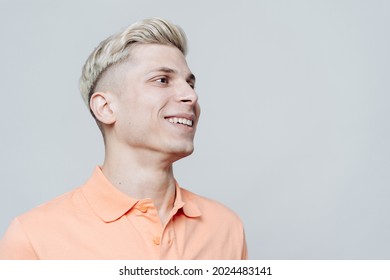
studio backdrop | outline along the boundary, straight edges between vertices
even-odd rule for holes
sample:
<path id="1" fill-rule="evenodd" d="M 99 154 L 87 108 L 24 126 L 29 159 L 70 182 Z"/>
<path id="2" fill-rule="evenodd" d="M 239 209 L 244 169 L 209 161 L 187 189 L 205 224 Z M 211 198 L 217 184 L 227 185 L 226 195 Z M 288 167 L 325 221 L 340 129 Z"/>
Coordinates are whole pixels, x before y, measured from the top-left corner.
<path id="1" fill-rule="evenodd" d="M 0 0 L 0 87 L 1 91 L 0 146 L 1 159 L 0 232 L 1 237 L 13 218 L 84 183 L 103 158 L 103 142 L 99 131 L 83 102 L 78 91 L 78 81 L 84 61 L 101 40 L 138 20 L 156 16 L 165 18 L 185 29 L 189 42 L 188 64 L 197 77 L 197 91 L 202 109 L 194 154 L 175 165 L 175 176 L 182 186 L 198 194 L 220 201 L 238 214 L 244 223 L 250 259 L 390 259 L 390 253 L 390 51 L 390 2 L 377 0 L 363 1 L 266 1 L 260 0 L 238 1 L 134 1 L 126 0 L 98 1 Z"/>

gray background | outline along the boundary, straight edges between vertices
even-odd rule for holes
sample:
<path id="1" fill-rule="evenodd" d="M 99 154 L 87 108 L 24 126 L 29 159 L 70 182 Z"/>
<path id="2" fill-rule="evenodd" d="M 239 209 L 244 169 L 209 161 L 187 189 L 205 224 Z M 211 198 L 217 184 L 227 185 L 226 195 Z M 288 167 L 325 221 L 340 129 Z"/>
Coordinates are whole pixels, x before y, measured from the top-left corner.
<path id="1" fill-rule="evenodd" d="M 183 186 L 199 194 L 219 200 L 239 214 L 245 224 L 250 259 L 390 259 L 390 147 L 389 79 L 390 75 L 390 1 L 118 1 L 8 1 L 0 0 L 1 160 L 0 235 L 4 233 L 12 218 L 85 182 L 96 164 L 102 164 L 103 146 L 100 134 L 79 95 L 77 83 L 82 65 L 93 48 L 103 39 L 139 19 L 155 16 L 164 17 L 182 26 L 189 39 L 188 63 L 198 79 L 197 88 L 202 108 L 201 121 L 196 139 L 196 151 L 192 156 L 176 164 L 176 177 Z"/>

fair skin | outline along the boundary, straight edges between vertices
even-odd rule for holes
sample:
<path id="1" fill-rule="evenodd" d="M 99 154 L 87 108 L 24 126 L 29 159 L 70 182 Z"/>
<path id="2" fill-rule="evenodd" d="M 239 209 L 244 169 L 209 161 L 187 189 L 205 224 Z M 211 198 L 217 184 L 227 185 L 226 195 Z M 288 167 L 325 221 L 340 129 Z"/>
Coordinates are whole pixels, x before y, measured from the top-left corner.
<path id="1" fill-rule="evenodd" d="M 128 61 L 122 63 L 115 70 L 115 81 L 111 78 L 112 86 L 104 87 L 105 90 L 95 92 L 91 97 L 90 106 L 96 117 L 102 124 L 105 136 L 105 158 L 102 171 L 111 183 L 124 193 L 135 198 L 151 198 L 158 211 L 162 225 L 166 223 L 172 209 L 175 197 L 175 182 L 172 165 L 176 161 L 191 154 L 194 148 L 193 141 L 200 113 L 197 95 L 194 90 L 195 78 L 188 67 L 184 56 L 177 47 L 155 44 L 141 44 L 133 47 Z"/>

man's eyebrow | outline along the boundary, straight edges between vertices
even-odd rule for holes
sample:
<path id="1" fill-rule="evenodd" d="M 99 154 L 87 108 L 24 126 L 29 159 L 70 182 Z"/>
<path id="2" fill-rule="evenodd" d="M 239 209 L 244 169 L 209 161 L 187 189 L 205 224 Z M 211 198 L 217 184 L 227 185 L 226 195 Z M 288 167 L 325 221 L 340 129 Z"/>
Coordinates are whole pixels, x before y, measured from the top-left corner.
<path id="1" fill-rule="evenodd" d="M 160 67 L 155 69 L 154 69 L 148 72 L 149 75 L 149 73 L 158 72 L 172 73 L 176 73 L 178 72 L 170 68 L 166 67 Z"/>
<path id="2" fill-rule="evenodd" d="M 159 67 L 161 68 L 157 68 L 152 70 L 147 73 L 148 74 L 155 72 L 160 72 L 171 73 L 176 74 L 177 72 L 176 70 L 166 67 Z M 192 73 L 190 73 L 186 79 L 188 82 L 188 80 L 195 81 L 196 81 L 196 78 L 194 74 Z"/>

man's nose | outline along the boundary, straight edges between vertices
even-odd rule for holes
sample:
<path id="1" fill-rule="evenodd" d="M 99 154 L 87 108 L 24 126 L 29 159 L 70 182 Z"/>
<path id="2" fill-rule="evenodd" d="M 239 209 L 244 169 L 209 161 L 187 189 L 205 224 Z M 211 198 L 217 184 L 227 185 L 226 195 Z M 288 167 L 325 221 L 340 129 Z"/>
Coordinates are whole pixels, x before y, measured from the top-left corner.
<path id="1" fill-rule="evenodd" d="M 192 86 L 189 83 L 185 82 L 178 90 L 178 101 L 185 103 L 193 104 L 197 103 L 198 99 L 198 96 L 196 92 Z"/>

